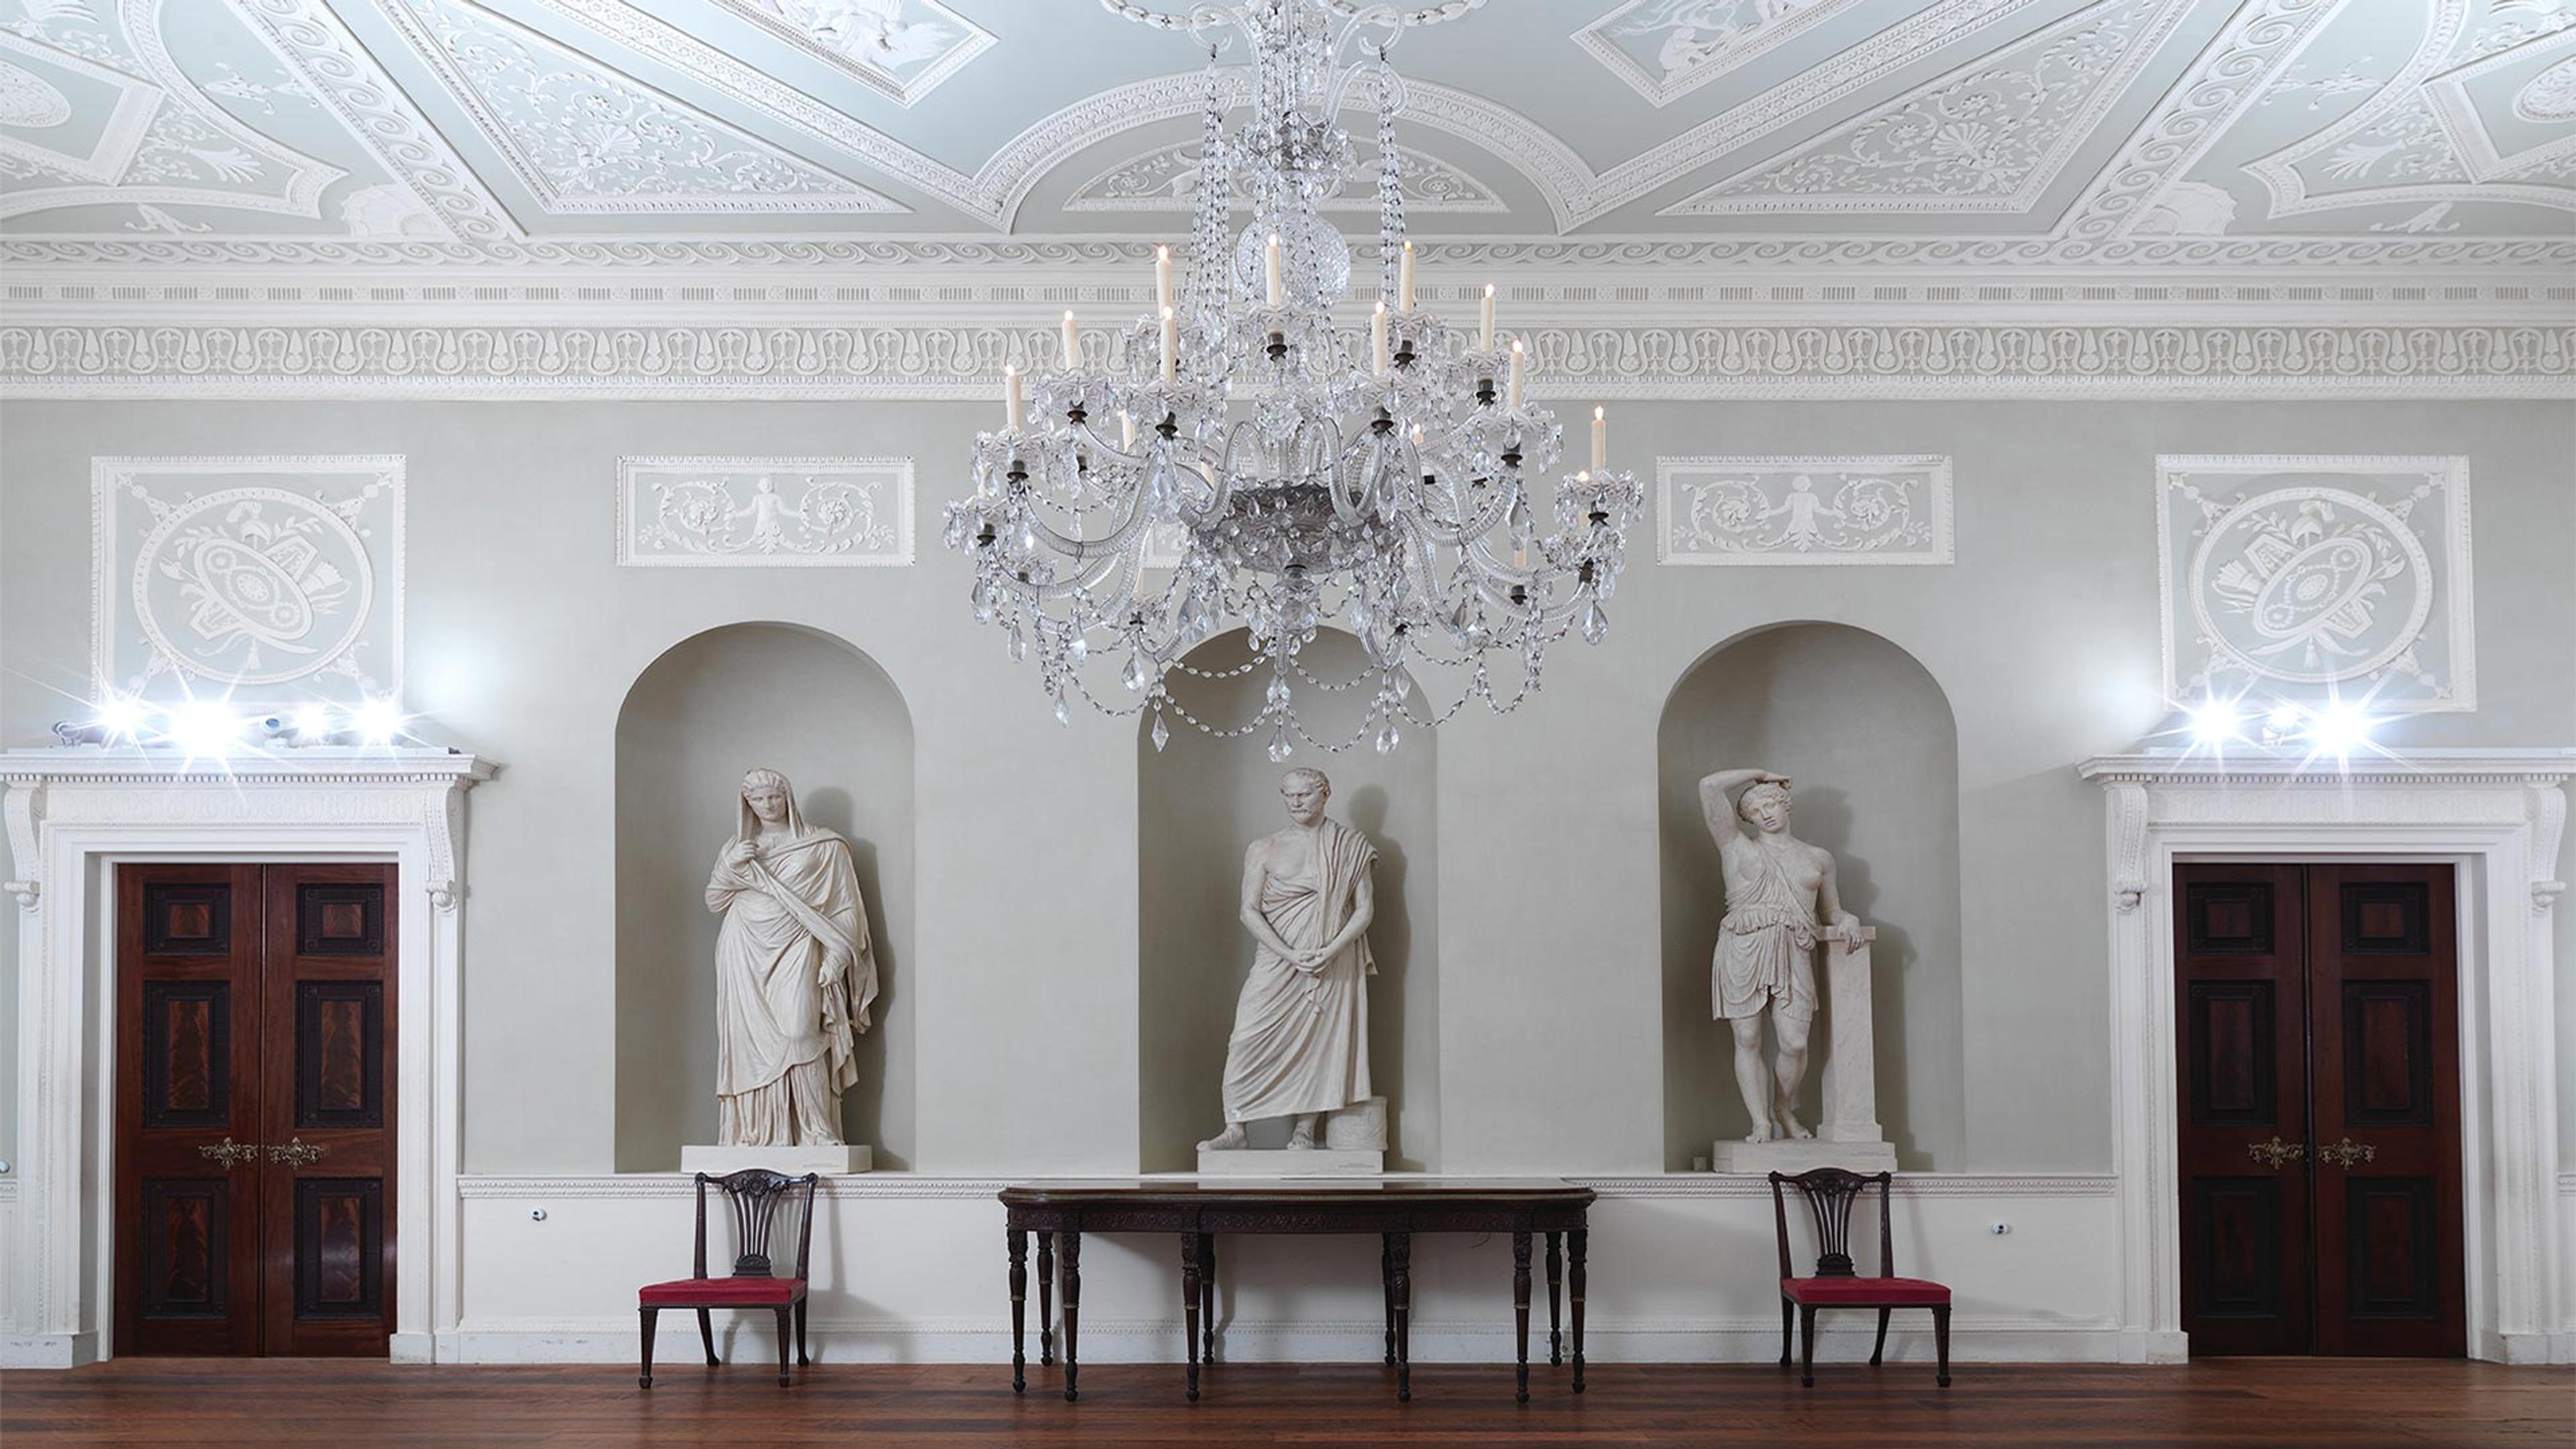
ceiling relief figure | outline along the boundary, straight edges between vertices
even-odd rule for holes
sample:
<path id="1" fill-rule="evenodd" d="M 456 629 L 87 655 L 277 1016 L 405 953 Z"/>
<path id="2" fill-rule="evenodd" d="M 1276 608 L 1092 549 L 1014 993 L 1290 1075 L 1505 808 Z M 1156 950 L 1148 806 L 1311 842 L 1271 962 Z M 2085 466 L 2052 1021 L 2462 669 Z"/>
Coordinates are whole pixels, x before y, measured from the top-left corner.
<path id="1" fill-rule="evenodd" d="M 904 106 L 910 106 L 993 44 L 994 36 L 936 0 L 718 0 L 724 6 L 810 54 L 817 56 Z"/>
<path id="2" fill-rule="evenodd" d="M 1662 106 L 1772 50 L 1820 22 L 1853 7 L 1858 0 L 1630 0 L 1575 32 L 1572 39 L 1655 105 Z"/>

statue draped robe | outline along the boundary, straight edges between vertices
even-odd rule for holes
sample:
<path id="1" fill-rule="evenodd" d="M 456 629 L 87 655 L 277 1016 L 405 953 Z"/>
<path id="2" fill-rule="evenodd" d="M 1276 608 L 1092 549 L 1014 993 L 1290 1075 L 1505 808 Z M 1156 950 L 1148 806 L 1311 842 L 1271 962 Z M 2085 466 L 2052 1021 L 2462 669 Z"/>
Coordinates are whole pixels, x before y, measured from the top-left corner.
<path id="1" fill-rule="evenodd" d="M 1222 1092 L 1226 1121 L 1235 1122 L 1342 1109 L 1371 1095 L 1367 1053 L 1367 1002 L 1363 978 L 1376 970 L 1364 932 L 1309 976 L 1261 943 L 1239 999 L 1225 1067 Z M 1257 908 L 1281 940 L 1294 948 L 1319 948 L 1336 936 L 1352 917 L 1357 889 L 1374 864 L 1376 851 L 1363 833 L 1327 818 L 1317 826 L 1312 878 L 1287 878 L 1265 871 Z"/>
<path id="2" fill-rule="evenodd" d="M 760 836 L 761 854 L 745 867 L 748 886 L 719 863 L 706 890 L 708 908 L 723 915 L 717 947 L 719 1141 L 728 1145 L 838 1144 L 840 1093 L 856 1082 L 855 1036 L 868 1028 L 878 982 L 863 904 L 847 843 L 830 830 L 811 829 L 790 835 Z"/>
<path id="3" fill-rule="evenodd" d="M 1776 851 L 1747 834 L 1721 846 L 1728 900 L 1713 963 L 1714 1016 L 1719 1019 L 1755 1017 L 1768 1005 L 1787 1016 L 1812 1019 L 1818 1009 L 1812 957 L 1819 932 L 1811 902 L 1815 897 L 1817 880 L 1794 881 Z"/>

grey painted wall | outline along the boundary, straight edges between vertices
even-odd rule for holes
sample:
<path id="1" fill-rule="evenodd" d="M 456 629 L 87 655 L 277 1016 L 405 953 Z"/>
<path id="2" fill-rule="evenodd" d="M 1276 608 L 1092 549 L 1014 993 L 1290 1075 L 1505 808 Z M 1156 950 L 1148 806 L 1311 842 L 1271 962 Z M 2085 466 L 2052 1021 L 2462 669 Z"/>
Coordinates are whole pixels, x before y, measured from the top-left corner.
<path id="1" fill-rule="evenodd" d="M 845 1140 L 874 1145 L 880 1168 L 908 1168 L 914 1152 L 913 1012 L 909 978 L 913 922 L 913 738 L 903 701 L 883 671 L 839 639 L 813 631 L 770 624 L 740 624 L 708 631 L 682 642 L 653 662 L 627 696 L 616 730 L 616 1165 L 620 1171 L 675 1171 L 683 1144 L 715 1142 L 715 995 L 712 966 L 720 920 L 705 908 L 704 889 L 717 852 L 736 832 L 739 780 L 749 767 L 776 768 L 794 784 L 807 821 L 850 840 L 880 982 L 871 1029 L 857 1041 L 858 1082 L 843 1099 Z"/>
<path id="2" fill-rule="evenodd" d="M 0 406 L 0 741 L 35 745 L 85 686 L 89 458 L 101 454 L 401 451 L 410 458 L 410 699 L 446 741 L 502 760 L 504 775 L 473 795 L 468 846 L 466 1167 L 475 1171 L 605 1171 L 616 1161 L 616 863 L 616 717 L 634 679 L 672 644 L 726 622 L 769 619 L 826 630 L 868 653 L 900 691 L 915 728 L 916 873 L 911 964 L 917 1168 L 943 1172 L 1125 1171 L 1139 1161 L 1138 728 L 1132 719 L 1051 724 L 1031 672 L 967 617 L 965 565 L 936 547 L 937 504 L 959 490 L 965 441 L 994 409 L 961 404 L 386 403 L 52 402 Z M 2159 729 L 2152 458 L 2160 452 L 2461 453 L 2474 477 L 2481 709 L 2392 726 L 2398 745 L 2576 745 L 2576 508 L 2565 403 L 1638 403 L 1613 406 L 1614 454 L 1644 472 L 1657 454 L 1939 452 L 1956 459 L 1958 564 L 1946 568 L 1659 569 L 1643 537 L 1603 648 L 1560 647 L 1545 691 L 1504 721 L 1471 709 L 1443 730 L 1437 757 L 1440 1165 L 1446 1171 L 1650 1171 L 1663 1165 L 1658 721 L 1675 681 L 1712 646 L 1768 621 L 1837 621 L 1878 634 L 1920 661 L 1957 712 L 1960 910 L 1959 1170 L 2100 1170 L 2110 1163 L 2102 802 L 2070 767 Z M 615 458 L 662 452 L 912 454 L 919 462 L 925 550 L 911 570 L 618 570 L 610 546 Z M 2576 1150 L 2576 1049 L 2562 1054 L 2562 1132 Z M 2576 912 L 2558 912 L 2561 959 L 2576 960 Z"/>
<path id="3" fill-rule="evenodd" d="M 1730 1028 L 1712 1019 L 1712 957 L 1725 907 L 1721 862 L 1699 800 L 1698 781 L 1719 768 L 1764 768 L 1793 777 L 1793 834 L 1835 853 L 1841 902 L 1879 933 L 1872 949 L 1872 1000 L 1882 1125 L 1907 1169 L 1944 1169 L 1967 1152 L 1962 1071 L 1957 739 L 1949 705 L 1923 667 L 1885 639 L 1839 624 L 1791 624 L 1759 631 L 1713 652 L 1682 677 L 1663 713 L 1659 735 L 1666 1167 L 1679 1171 L 1710 1151 L 1712 1139 L 1742 1137 L 1750 1123 L 1731 1069 Z M 1799 1119 L 1816 1126 L 1830 1027 L 1818 1018 Z"/>

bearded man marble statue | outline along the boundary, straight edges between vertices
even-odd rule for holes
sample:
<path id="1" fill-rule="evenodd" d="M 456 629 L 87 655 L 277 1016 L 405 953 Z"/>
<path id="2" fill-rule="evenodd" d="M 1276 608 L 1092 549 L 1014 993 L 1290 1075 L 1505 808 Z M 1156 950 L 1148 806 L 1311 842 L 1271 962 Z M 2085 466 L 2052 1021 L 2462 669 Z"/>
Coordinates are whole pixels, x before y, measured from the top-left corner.
<path id="1" fill-rule="evenodd" d="M 1240 918 L 1255 943 L 1255 962 L 1239 997 L 1222 1083 L 1223 1133 L 1198 1145 L 1203 1152 L 1246 1148 L 1248 1122 L 1284 1116 L 1293 1118 L 1289 1148 L 1314 1149 L 1319 1117 L 1370 1098 L 1366 978 L 1376 972 L 1366 933 L 1375 915 L 1371 874 L 1377 850 L 1361 832 L 1324 815 L 1331 784 L 1321 771 L 1300 767 L 1282 777 L 1281 795 L 1291 826 L 1254 842 L 1246 853 Z"/>
<path id="2" fill-rule="evenodd" d="M 1860 921 L 1841 907 L 1831 852 L 1792 837 L 1789 777 L 1755 769 L 1734 769 L 1708 775 L 1699 785 L 1705 820 L 1719 846 L 1726 905 L 1712 967 L 1715 1018 L 1728 1022 L 1733 1035 L 1735 1076 L 1751 1119 L 1748 1143 L 1813 1137 L 1794 1117 L 1793 1104 L 1806 1072 L 1810 1031 L 1819 1006 L 1813 955 L 1820 939 L 1856 946 L 1862 941 Z M 1774 1060 L 1766 1065 L 1761 1054 L 1763 1017 L 1768 1013 L 1776 1046 Z"/>
<path id="3" fill-rule="evenodd" d="M 788 779 L 774 770 L 753 769 L 742 778 L 736 836 L 721 852 L 706 889 L 707 907 L 723 919 L 716 948 L 719 1142 L 727 1146 L 840 1145 L 841 1094 L 856 1081 L 855 1037 L 867 1031 L 879 983 L 864 908 L 848 843 L 834 831 L 807 825 Z"/>

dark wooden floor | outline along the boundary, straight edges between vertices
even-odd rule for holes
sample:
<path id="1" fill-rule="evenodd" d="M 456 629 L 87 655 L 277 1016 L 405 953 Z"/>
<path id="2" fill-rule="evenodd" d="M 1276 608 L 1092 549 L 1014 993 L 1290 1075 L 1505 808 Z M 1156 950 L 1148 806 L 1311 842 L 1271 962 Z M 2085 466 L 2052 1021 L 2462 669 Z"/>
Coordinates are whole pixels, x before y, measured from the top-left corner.
<path id="1" fill-rule="evenodd" d="M 1010 1393 L 1006 1367 L 817 1367 L 781 1391 L 763 1366 L 664 1368 L 647 1394 L 618 1366 L 432 1368 L 305 1360 L 125 1360 L 69 1373 L 13 1373 L 0 1382 L 0 1438 L 8 1447 L 173 1444 L 270 1449 L 341 1445 L 577 1449 L 628 1445 L 819 1446 L 930 1445 L 1250 1446 L 1783 1444 L 1871 1446 L 2293 1446 L 2563 1449 L 2576 1441 L 2576 1371 L 2423 1361 L 2225 1360 L 2158 1368 L 1960 1366 L 1953 1389 L 1935 1390 L 1927 1367 L 1828 1367 L 1812 1392 L 1770 1367 L 1594 1366 L 1586 1395 L 1567 1394 L 1562 1373 L 1535 1372 L 1531 1404 L 1513 1405 L 1508 1369 L 1417 1366 L 1413 1403 L 1396 1405 L 1377 1367 L 1212 1367 L 1201 1403 L 1182 1403 L 1177 1369 L 1087 1365 L 1079 1405 L 1032 1384 L 1025 1398 Z"/>

